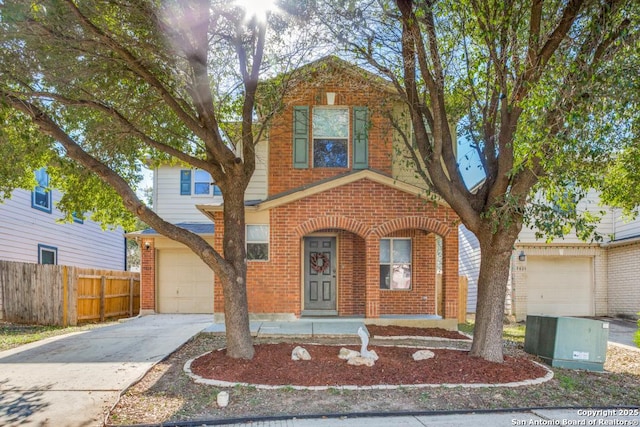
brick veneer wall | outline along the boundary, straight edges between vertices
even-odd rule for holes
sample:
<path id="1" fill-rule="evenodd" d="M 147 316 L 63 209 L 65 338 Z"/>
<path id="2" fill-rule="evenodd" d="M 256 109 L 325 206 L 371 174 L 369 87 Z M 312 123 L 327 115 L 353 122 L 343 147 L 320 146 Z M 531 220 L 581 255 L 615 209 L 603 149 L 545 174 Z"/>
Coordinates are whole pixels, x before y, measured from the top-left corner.
<path id="1" fill-rule="evenodd" d="M 443 294 L 446 318 L 457 318 L 458 274 L 457 216 L 450 208 L 433 205 L 420 198 L 381 184 L 364 179 L 271 209 L 270 217 L 270 260 L 265 262 L 249 261 L 247 278 L 249 307 L 250 313 L 293 313 L 300 316 L 302 308 L 302 237 L 317 232 L 331 232 L 338 236 L 339 262 L 339 291 L 338 310 L 341 315 L 364 314 L 368 317 L 377 317 L 383 314 L 415 314 L 434 313 L 436 301 L 428 295 L 435 295 L 435 249 L 434 232 L 443 236 L 444 261 L 443 266 Z M 413 265 L 415 273 L 414 286 L 411 291 L 380 291 L 379 286 L 379 241 L 380 237 L 408 235 L 414 238 Z M 220 250 L 222 239 L 222 213 L 216 213 L 216 247 Z M 215 313 L 221 313 L 224 308 L 220 286 L 215 286 Z M 421 298 L 427 294 L 427 302 Z"/>
<path id="2" fill-rule="evenodd" d="M 154 312 L 156 308 L 156 259 L 155 240 L 150 238 L 144 238 L 141 243 L 141 292 L 140 309 L 141 313 L 147 312 Z M 147 243 L 150 247 L 146 247 Z"/>
<path id="3" fill-rule="evenodd" d="M 612 316 L 625 316 L 637 318 L 640 311 L 640 241 L 635 243 L 621 246 L 613 246 L 608 249 L 608 314 Z"/>
<path id="4" fill-rule="evenodd" d="M 311 80 L 298 85 L 288 92 L 284 102 L 285 107 L 280 115 L 275 117 L 269 131 L 269 184 L 268 195 L 274 195 L 310 183 L 344 173 L 351 170 L 352 158 L 351 138 L 349 138 L 349 159 L 347 168 L 313 168 L 311 123 L 309 123 L 309 169 L 293 169 L 292 129 L 293 125 L 293 106 L 311 106 L 309 113 L 312 117 L 313 106 L 327 106 L 326 92 L 336 93 L 335 106 L 349 107 L 350 115 L 350 135 L 353 130 L 353 106 L 368 106 L 370 126 L 368 134 L 369 146 L 369 167 L 391 175 L 392 149 L 392 125 L 383 113 L 392 108 L 394 100 L 389 93 L 373 86 L 362 79 L 337 71 L 330 71 L 321 76 L 317 75 Z"/>

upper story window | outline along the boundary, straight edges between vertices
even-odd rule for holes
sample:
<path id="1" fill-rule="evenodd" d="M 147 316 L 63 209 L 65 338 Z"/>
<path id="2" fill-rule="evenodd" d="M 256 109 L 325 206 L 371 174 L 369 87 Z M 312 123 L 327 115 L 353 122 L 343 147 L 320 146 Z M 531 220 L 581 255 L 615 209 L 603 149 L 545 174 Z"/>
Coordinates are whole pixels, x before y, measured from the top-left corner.
<path id="1" fill-rule="evenodd" d="M 338 108 L 316 107 L 313 110 L 312 122 L 313 144 L 313 167 L 340 168 L 348 167 L 349 108 Z"/>
<path id="2" fill-rule="evenodd" d="M 83 224 L 84 222 L 83 216 L 82 214 L 77 212 L 73 212 L 72 214 L 73 222 L 76 223 Z"/>
<path id="3" fill-rule="evenodd" d="M 40 244 L 38 246 L 38 264 L 46 264 L 57 265 L 58 261 L 57 260 L 57 248 Z"/>
<path id="4" fill-rule="evenodd" d="M 52 213 L 52 200 L 51 193 L 49 190 L 49 176 L 44 167 L 35 172 L 35 176 L 37 184 L 32 193 L 32 207 L 48 213 Z"/>
<path id="5" fill-rule="evenodd" d="M 221 196 L 222 194 L 219 187 L 213 184 L 214 182 L 209 173 L 200 169 L 192 170 L 180 170 L 180 195 L 212 196 Z"/>
<path id="6" fill-rule="evenodd" d="M 311 112 L 309 106 L 293 106 L 293 154 L 293 168 L 297 169 L 320 168 L 343 168 L 364 169 L 368 168 L 369 146 L 368 136 L 369 130 L 369 115 L 367 107 L 313 107 Z"/>

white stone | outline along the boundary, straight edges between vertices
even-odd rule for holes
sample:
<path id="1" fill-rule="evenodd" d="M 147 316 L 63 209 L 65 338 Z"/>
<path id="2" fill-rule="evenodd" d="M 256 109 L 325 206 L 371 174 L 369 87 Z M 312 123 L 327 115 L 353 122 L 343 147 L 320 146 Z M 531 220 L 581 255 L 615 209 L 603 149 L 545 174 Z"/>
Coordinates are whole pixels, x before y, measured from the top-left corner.
<path id="1" fill-rule="evenodd" d="M 341 348 L 338 356 L 339 358 L 344 360 L 348 360 L 355 357 L 359 357 L 360 353 L 356 351 L 345 348 Z"/>
<path id="2" fill-rule="evenodd" d="M 367 350 L 366 354 L 362 354 L 362 358 L 363 357 L 376 361 L 380 358 L 379 357 L 375 351 L 376 350 Z"/>
<path id="3" fill-rule="evenodd" d="M 348 359 L 347 363 L 350 365 L 355 366 L 366 366 L 370 367 L 374 366 L 375 362 L 373 359 L 359 356 Z"/>
<path id="4" fill-rule="evenodd" d="M 224 407 L 228 406 L 230 394 L 226 391 L 222 391 L 217 394 L 217 403 L 219 407 Z"/>
<path id="5" fill-rule="evenodd" d="M 412 357 L 415 361 L 431 359 L 436 355 L 431 351 L 427 350 L 419 350 L 414 353 Z"/>
<path id="6" fill-rule="evenodd" d="M 311 360 L 311 357 L 308 351 L 302 347 L 298 346 L 294 348 L 292 352 L 291 359 L 295 361 L 304 360 Z"/>

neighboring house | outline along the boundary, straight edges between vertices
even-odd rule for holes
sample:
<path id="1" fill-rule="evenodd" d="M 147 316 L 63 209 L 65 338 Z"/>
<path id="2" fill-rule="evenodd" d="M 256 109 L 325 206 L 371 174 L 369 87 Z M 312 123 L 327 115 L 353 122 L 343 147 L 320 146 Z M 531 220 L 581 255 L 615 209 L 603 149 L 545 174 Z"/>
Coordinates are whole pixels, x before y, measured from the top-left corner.
<path id="1" fill-rule="evenodd" d="M 538 314 L 568 316 L 618 316 L 635 317 L 640 310 L 640 221 L 625 222 L 618 210 L 604 207 L 605 214 L 597 229 L 606 239 L 601 243 L 584 243 L 573 234 L 547 244 L 537 240 L 530 230 L 522 230 L 514 251 L 512 274 L 515 319 L 524 320 L 527 314 Z M 587 209 L 602 210 L 595 195 L 591 195 L 585 202 Z"/>
<path id="2" fill-rule="evenodd" d="M 591 192 L 586 199 L 580 203 L 579 208 L 596 212 L 605 211 L 597 230 L 604 238 L 604 242 L 583 242 L 573 233 L 548 243 L 543 239 L 537 239 L 533 230 L 525 228 L 521 231 L 512 255 L 511 276 L 508 297 L 507 313 L 515 315 L 517 320 L 524 320 L 527 314 L 563 316 L 613 316 L 636 317 L 640 309 L 640 219 L 625 221 L 619 210 L 600 206 L 597 194 Z M 475 237 L 461 227 L 461 273 L 469 277 L 468 312 L 474 312 L 477 289 L 477 272 L 480 254 Z"/>
<path id="3" fill-rule="evenodd" d="M 467 313 L 475 313 L 477 302 L 477 285 L 480 263 L 480 252 L 479 243 L 476 237 L 463 225 L 459 225 L 459 272 L 460 276 L 466 276 L 468 280 L 467 285 L 467 305 L 466 307 Z"/>
<path id="4" fill-rule="evenodd" d="M 116 270 L 126 270 L 125 241 L 122 230 L 103 230 L 99 224 L 87 219 L 75 218 L 73 223 L 62 223 L 63 214 L 54 206 L 61 196 L 58 191 L 48 189 L 48 174 L 42 169 L 35 172 L 38 185 L 33 191 L 15 190 L 9 198 L 0 203 L 0 260 L 31 263 L 68 265 L 77 267 Z"/>
<path id="5" fill-rule="evenodd" d="M 284 99 L 284 107 L 269 127 L 268 138 L 257 145 L 257 168 L 246 194 L 247 280 L 249 312 L 252 318 L 291 319 L 303 316 L 362 316 L 373 319 L 389 316 L 430 315 L 456 323 L 458 304 L 458 241 L 457 214 L 444 203 L 431 200 L 409 171 L 400 140 L 388 117 L 389 113 L 402 120 L 403 107 L 391 85 L 376 76 L 334 57 L 328 57 L 304 67 Z M 181 313 L 197 312 L 214 313 L 219 320 L 224 312 L 222 292 L 209 268 L 187 248 L 148 229 L 138 234 L 142 249 L 142 312 Z M 164 166 L 156 169 L 154 175 L 154 208 L 160 216 L 202 235 L 221 251 L 223 233 L 222 198 L 206 172 L 178 166 Z"/>

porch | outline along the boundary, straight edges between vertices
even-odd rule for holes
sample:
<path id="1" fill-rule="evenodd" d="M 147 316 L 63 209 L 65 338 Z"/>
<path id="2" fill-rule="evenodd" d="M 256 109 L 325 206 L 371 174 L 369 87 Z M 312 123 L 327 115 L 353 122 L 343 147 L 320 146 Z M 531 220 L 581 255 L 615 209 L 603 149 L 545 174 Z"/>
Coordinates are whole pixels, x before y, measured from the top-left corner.
<path id="1" fill-rule="evenodd" d="M 457 330 L 457 319 L 443 319 L 439 316 L 431 315 L 388 315 L 377 318 L 351 317 L 314 318 L 305 317 L 289 320 L 250 320 L 251 335 L 255 337 L 285 336 L 308 337 L 326 337 L 357 336 L 357 332 L 360 327 L 373 324 L 384 326 L 390 325 L 429 328 L 440 328 L 455 331 Z M 207 327 L 203 332 L 212 333 L 225 333 L 225 328 L 224 320 L 220 321 L 220 318 L 216 318 L 216 322 Z"/>

